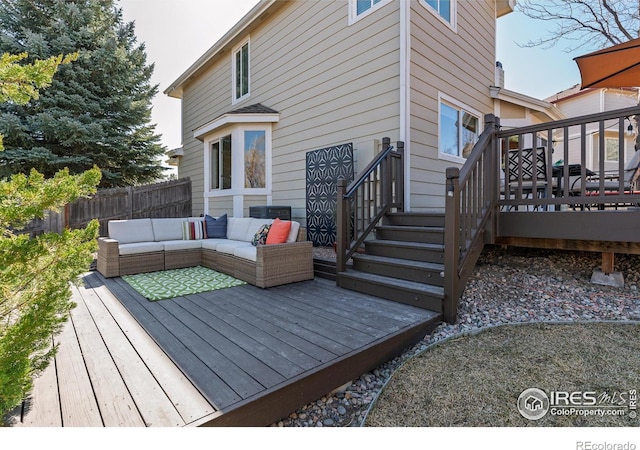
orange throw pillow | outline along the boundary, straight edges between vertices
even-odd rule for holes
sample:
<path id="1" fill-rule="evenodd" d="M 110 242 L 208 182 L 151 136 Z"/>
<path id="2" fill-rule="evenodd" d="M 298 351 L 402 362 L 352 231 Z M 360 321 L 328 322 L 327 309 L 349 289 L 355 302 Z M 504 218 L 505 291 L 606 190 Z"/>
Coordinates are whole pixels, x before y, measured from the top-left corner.
<path id="1" fill-rule="evenodd" d="M 269 230 L 266 241 L 266 245 L 273 244 L 280 244 L 285 243 L 289 234 L 291 226 L 291 221 L 283 221 L 276 217 Z"/>

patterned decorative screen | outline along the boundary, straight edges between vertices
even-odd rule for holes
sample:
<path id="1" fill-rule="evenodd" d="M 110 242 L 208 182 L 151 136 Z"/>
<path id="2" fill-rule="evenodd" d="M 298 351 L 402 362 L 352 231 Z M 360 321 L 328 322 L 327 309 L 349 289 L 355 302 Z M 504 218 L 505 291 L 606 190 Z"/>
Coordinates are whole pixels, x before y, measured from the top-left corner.
<path id="1" fill-rule="evenodd" d="M 307 226 L 307 239 L 313 242 L 314 246 L 332 246 L 336 239 L 336 182 L 341 175 L 350 183 L 354 178 L 353 149 L 352 143 L 332 147 L 306 152 L 306 204 Z"/>

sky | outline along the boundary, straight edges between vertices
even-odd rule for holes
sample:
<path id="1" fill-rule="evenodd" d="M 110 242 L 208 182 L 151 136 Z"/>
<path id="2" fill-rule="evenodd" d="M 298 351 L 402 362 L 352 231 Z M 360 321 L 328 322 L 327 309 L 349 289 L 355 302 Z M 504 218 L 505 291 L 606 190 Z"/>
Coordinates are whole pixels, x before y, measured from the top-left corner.
<path id="1" fill-rule="evenodd" d="M 181 147 L 180 114 L 180 101 L 165 95 L 163 91 L 230 29 L 256 4 L 259 0 L 119 0 L 125 22 L 134 21 L 138 41 L 145 43 L 148 62 L 156 64 L 151 82 L 159 85 L 159 92 L 153 102 L 152 122 L 157 125 L 156 130 L 162 137 L 162 144 L 171 149 Z M 589 48 L 570 54 L 560 45 L 552 49 L 524 48 L 518 46 L 543 35 L 545 24 L 527 18 L 517 11 L 498 19 L 497 60 L 501 62 L 505 71 L 505 88 L 537 98 L 543 99 L 572 86 L 580 81 L 579 71 L 573 57 L 590 52 Z"/>

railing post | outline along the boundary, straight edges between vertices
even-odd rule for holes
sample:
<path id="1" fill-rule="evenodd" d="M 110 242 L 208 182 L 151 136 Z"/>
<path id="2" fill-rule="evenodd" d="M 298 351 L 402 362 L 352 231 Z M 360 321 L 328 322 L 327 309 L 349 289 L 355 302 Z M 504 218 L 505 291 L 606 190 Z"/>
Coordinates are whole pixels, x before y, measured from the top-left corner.
<path id="1" fill-rule="evenodd" d="M 490 202 L 488 212 L 491 216 L 488 222 L 487 237 L 485 242 L 495 243 L 497 232 L 497 208 L 500 192 L 500 155 L 499 140 L 497 134 L 500 128 L 500 118 L 492 114 L 487 114 L 485 117 L 485 130 L 492 132 L 490 147 L 490 151 L 485 152 L 485 165 L 483 168 L 487 191 L 484 193 L 485 199 Z"/>
<path id="2" fill-rule="evenodd" d="M 398 141 L 396 149 L 399 155 L 399 160 L 397 163 L 397 169 L 395 185 L 395 193 L 396 197 L 395 199 L 398 206 L 398 211 L 404 211 L 404 145 L 405 145 L 403 141 Z"/>
<path id="3" fill-rule="evenodd" d="M 336 239 L 336 273 L 344 272 L 346 269 L 346 258 L 347 232 L 347 202 L 344 197 L 346 192 L 347 182 L 345 178 L 339 177 L 337 181 L 336 208 L 336 228 L 337 232 Z"/>
<path id="4" fill-rule="evenodd" d="M 445 321 L 451 324 L 455 323 L 457 316 L 457 311 L 459 298 L 458 291 L 458 283 L 459 279 L 458 270 L 460 255 L 460 207 L 459 168 L 455 167 L 446 168 L 445 228 L 444 241 L 444 250 L 445 254 L 444 261 L 444 297 L 443 311 Z"/>
<path id="5" fill-rule="evenodd" d="M 380 167 L 381 171 L 381 175 L 380 180 L 382 184 L 381 187 L 382 204 L 383 208 L 387 208 L 391 202 L 391 191 L 392 187 L 391 178 L 391 156 L 387 156 L 382 162 Z M 382 140 L 382 152 L 385 152 L 390 146 L 390 138 L 384 137 Z"/>

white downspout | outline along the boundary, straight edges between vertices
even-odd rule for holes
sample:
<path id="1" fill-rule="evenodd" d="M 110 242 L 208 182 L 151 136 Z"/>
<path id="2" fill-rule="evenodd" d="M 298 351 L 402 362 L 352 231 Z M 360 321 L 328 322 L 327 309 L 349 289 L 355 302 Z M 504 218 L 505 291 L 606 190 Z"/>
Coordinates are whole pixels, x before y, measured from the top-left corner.
<path id="1" fill-rule="evenodd" d="M 409 1 L 400 1 L 400 75 L 399 128 L 399 139 L 404 142 L 405 173 L 404 204 L 405 211 L 411 211 L 410 202 L 411 168 L 410 155 L 411 144 L 410 121 L 410 76 L 411 54 L 411 36 L 410 29 L 411 5 Z"/>

